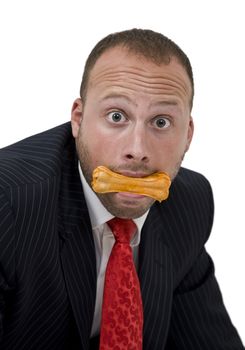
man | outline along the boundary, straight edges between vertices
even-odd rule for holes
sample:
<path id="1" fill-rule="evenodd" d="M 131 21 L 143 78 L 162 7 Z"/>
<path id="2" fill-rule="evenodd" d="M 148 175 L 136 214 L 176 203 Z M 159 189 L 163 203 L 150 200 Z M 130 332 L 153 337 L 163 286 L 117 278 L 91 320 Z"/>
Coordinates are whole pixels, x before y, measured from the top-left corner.
<path id="1" fill-rule="evenodd" d="M 202 175 L 180 167 L 183 158 L 191 143 L 193 132 L 193 122 L 191 113 L 194 91 L 191 65 L 187 57 L 177 45 L 163 35 L 147 30 L 134 29 L 110 35 L 97 44 L 87 60 L 81 86 L 81 97 L 73 103 L 71 122 L 22 141 L 1 150 L 0 183 L 0 252 L 1 256 L 0 283 L 1 306 L 0 331 L 0 349 L 96 349 L 103 324 L 101 318 L 106 268 L 115 240 L 107 222 L 113 218 L 134 219 L 137 229 L 131 243 L 134 255 L 134 261 L 139 277 L 143 308 L 143 349 L 207 349 L 244 349 L 241 341 L 227 314 L 215 276 L 213 264 L 204 247 L 210 233 L 213 217 L 213 199 L 210 185 Z M 93 170 L 103 165 L 114 173 L 134 179 L 146 177 L 162 171 L 169 175 L 172 181 L 169 198 L 161 203 L 156 202 L 150 195 L 128 192 L 95 193 L 91 187 Z M 120 345 L 119 349 L 130 349 L 125 345 Z"/>

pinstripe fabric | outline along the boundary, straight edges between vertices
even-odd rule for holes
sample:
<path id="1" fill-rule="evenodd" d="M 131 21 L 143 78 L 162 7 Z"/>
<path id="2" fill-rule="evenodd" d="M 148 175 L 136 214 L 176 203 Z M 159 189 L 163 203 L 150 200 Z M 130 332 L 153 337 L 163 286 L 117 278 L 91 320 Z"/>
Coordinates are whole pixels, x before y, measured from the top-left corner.
<path id="1" fill-rule="evenodd" d="M 77 160 L 69 123 L 0 150 L 0 349 L 10 350 L 88 349 L 94 307 L 96 288 L 96 261 L 89 217 L 82 191 L 77 165 Z M 144 331 L 144 350 L 175 349 L 202 349 L 206 350 L 219 349 L 244 349 L 226 311 L 214 274 L 213 262 L 203 248 L 212 227 L 213 205 L 211 188 L 203 176 L 182 168 L 171 188 L 169 199 L 162 204 L 155 204 L 152 208 L 143 228 L 139 256 L 139 276 L 141 284 L 145 318 Z"/>
<path id="2" fill-rule="evenodd" d="M 213 202 L 211 189 L 206 179 L 200 175 L 182 168 L 178 176 L 171 187 L 169 199 L 162 204 L 155 204 L 150 213 L 143 229 L 140 256 L 140 276 L 143 296 L 144 310 L 146 317 L 144 335 L 144 349 L 182 349 L 190 350 L 203 349 L 207 350 L 222 349 L 243 349 L 243 346 L 235 329 L 232 325 L 223 303 L 219 288 L 214 275 L 214 267 L 211 259 L 205 250 L 204 245 L 210 233 L 213 219 Z"/>

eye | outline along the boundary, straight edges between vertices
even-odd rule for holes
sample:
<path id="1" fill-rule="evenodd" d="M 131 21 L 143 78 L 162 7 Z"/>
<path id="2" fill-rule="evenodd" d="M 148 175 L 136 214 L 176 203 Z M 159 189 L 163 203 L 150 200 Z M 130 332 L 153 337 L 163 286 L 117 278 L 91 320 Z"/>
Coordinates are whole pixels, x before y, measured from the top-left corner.
<path id="1" fill-rule="evenodd" d="M 165 129 L 169 127 L 170 125 L 170 120 L 166 117 L 156 117 L 153 121 L 153 125 L 160 129 Z"/>
<path id="2" fill-rule="evenodd" d="M 112 112 L 111 111 L 108 115 L 109 122 L 110 121 L 114 123 L 118 123 L 127 121 L 126 120 L 126 118 L 123 113 L 116 111 Z"/>

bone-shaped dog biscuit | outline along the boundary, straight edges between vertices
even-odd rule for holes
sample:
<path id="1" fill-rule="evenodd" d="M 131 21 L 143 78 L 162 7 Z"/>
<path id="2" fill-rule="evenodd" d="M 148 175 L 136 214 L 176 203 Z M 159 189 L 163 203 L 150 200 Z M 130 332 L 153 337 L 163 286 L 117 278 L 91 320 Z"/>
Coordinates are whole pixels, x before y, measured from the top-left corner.
<path id="1" fill-rule="evenodd" d="M 169 193 L 169 189 L 171 182 L 170 177 L 166 173 L 162 172 L 155 173 L 151 175 L 144 177 L 131 177 L 122 175 L 118 173 L 114 172 L 103 166 L 98 166 L 93 172 L 93 176 L 92 187 L 94 191 L 98 193 L 119 192 L 128 192 L 136 194 L 139 194 L 151 197 L 160 202 L 166 199 Z"/>

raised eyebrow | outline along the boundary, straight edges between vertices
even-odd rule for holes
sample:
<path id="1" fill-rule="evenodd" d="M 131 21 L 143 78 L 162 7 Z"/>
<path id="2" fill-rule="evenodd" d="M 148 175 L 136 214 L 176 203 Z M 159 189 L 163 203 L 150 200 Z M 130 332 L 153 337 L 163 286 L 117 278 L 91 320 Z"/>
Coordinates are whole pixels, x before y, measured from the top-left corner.
<path id="1" fill-rule="evenodd" d="M 150 105 L 150 107 L 155 106 L 178 106 L 178 102 L 174 100 L 167 100 L 169 101 L 164 101 L 152 102 Z"/>
<path id="2" fill-rule="evenodd" d="M 163 101 L 153 102 L 151 103 L 150 108 L 156 108 L 163 107 L 167 108 L 167 112 L 171 113 L 175 112 L 176 113 L 177 111 L 181 111 L 181 107 L 177 100 L 165 100 L 167 101 Z"/>
<path id="3" fill-rule="evenodd" d="M 112 94 L 108 94 L 110 95 L 107 95 L 101 98 L 100 101 L 103 102 L 109 100 L 113 100 L 111 99 L 116 100 L 114 99 L 125 101 L 130 104 L 136 105 L 137 104 L 128 97 L 124 95 Z"/>

